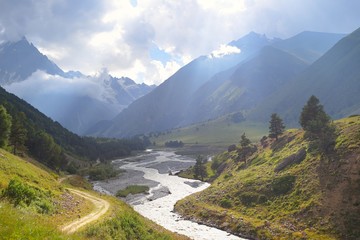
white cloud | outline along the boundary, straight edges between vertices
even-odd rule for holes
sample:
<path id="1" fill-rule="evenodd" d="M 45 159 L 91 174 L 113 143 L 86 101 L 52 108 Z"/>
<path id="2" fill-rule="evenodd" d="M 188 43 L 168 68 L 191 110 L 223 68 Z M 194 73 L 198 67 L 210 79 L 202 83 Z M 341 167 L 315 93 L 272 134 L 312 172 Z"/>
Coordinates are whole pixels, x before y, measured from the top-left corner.
<path id="1" fill-rule="evenodd" d="M 24 81 L 15 83 L 5 86 L 6 90 L 15 94 L 26 100 L 32 99 L 41 98 L 46 95 L 57 95 L 80 96 L 78 97 L 86 96 L 102 101 L 107 101 L 107 97 L 111 94 L 106 87 L 105 81 L 109 79 L 109 75 L 106 70 L 106 69 L 92 77 L 70 78 L 64 78 L 60 76 L 56 75 L 50 75 L 42 71 L 37 71 Z"/>
<path id="2" fill-rule="evenodd" d="M 240 53 L 241 51 L 240 49 L 234 46 L 227 45 L 223 45 L 222 43 L 218 49 L 213 51 L 209 56 L 211 58 L 220 58 L 227 55 L 236 54 Z"/>
<path id="3" fill-rule="evenodd" d="M 83 1 L 63 0 L 0 0 L 0 40 L 14 40 L 24 35 L 60 66 L 65 70 L 79 70 L 86 74 L 94 74 L 100 69 L 106 67 L 112 75 L 120 76 L 129 76 L 138 82 L 159 83 L 168 78 L 172 73 L 192 59 L 202 55 L 207 55 L 219 46 L 237 39 L 251 31 L 265 34 L 270 37 L 288 37 L 305 30 L 349 33 L 360 26 L 360 16 L 357 11 L 360 7 L 360 1 L 350 0 L 345 4 L 341 1 L 313 0 L 292 1 L 284 0 L 185 0 L 181 1 L 165 0 L 152 0 L 130 1 L 106 0 L 102 1 L 92 0 Z M 172 58 L 168 63 L 162 66 L 149 57 L 149 49 L 154 43 L 161 49 L 165 50 Z"/>

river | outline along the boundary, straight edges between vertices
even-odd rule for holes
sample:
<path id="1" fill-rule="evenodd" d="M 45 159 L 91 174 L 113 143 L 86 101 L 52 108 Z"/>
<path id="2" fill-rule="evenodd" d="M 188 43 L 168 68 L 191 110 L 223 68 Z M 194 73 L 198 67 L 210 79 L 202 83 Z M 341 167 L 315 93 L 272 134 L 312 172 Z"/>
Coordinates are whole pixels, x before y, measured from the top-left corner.
<path id="1" fill-rule="evenodd" d="M 110 194 L 114 194 L 120 189 L 122 189 L 129 185 L 146 185 L 150 187 L 149 194 L 139 194 L 132 196 L 128 196 L 125 200 L 134 207 L 137 212 L 171 231 L 185 235 L 196 240 L 228 240 L 243 239 L 221 230 L 203 225 L 187 220 L 182 219 L 181 216 L 173 212 L 174 205 L 179 200 L 193 193 L 203 190 L 209 186 L 209 184 L 195 180 L 191 180 L 168 174 L 171 172 L 176 172 L 194 165 L 195 160 L 191 158 L 177 155 L 173 152 L 159 151 L 149 151 L 139 156 L 113 161 L 113 164 L 126 171 L 116 179 L 107 181 L 94 183 L 94 189 L 100 191 Z"/>

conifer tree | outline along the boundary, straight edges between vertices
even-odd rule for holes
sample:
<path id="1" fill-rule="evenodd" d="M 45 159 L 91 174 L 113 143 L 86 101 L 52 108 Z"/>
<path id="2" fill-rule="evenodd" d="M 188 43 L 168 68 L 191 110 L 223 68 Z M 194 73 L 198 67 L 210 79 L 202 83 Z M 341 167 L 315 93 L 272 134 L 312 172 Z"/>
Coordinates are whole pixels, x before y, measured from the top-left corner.
<path id="1" fill-rule="evenodd" d="M 244 132 L 241 137 L 240 144 L 242 147 L 246 147 L 251 144 L 251 143 L 250 139 L 247 138 Z"/>
<path id="2" fill-rule="evenodd" d="M 335 127 L 331 124 L 331 120 L 324 110 L 322 105 L 320 103 L 319 99 L 312 95 L 309 99 L 306 104 L 303 108 L 301 114 L 299 122 L 302 127 L 305 131 L 305 137 L 311 141 L 313 146 L 324 152 L 331 150 L 335 142 Z"/>
<path id="3" fill-rule="evenodd" d="M 207 173 L 205 164 L 207 161 L 207 159 L 200 155 L 199 155 L 196 160 L 196 163 L 194 167 L 194 177 L 197 179 L 201 179 L 203 181 L 206 176 L 207 178 Z"/>
<path id="4" fill-rule="evenodd" d="M 283 124 L 283 120 L 275 113 L 274 112 L 271 116 L 269 128 L 269 136 L 270 138 L 274 138 L 277 140 L 278 140 L 278 136 L 282 134 L 283 133 L 285 129 L 285 125 Z"/>
<path id="5" fill-rule="evenodd" d="M 17 154 L 17 151 L 25 149 L 24 145 L 27 138 L 27 131 L 24 126 L 25 118 L 26 118 L 24 113 L 22 112 L 13 117 L 10 135 L 9 139 L 10 145 L 11 146 L 13 146 L 13 154 Z"/>
<path id="6" fill-rule="evenodd" d="M 0 105 L 0 147 L 3 147 L 7 145 L 8 140 L 11 128 L 11 117 L 7 112 L 4 106 L 2 105 Z"/>

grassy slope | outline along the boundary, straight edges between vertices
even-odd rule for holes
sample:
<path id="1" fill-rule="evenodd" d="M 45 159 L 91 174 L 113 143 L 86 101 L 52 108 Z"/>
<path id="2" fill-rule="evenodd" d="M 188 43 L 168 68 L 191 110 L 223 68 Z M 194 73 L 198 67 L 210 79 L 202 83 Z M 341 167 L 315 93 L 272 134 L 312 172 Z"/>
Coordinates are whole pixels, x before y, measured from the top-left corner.
<path id="1" fill-rule="evenodd" d="M 76 176 L 59 183 L 58 176 L 39 164 L 35 165 L 31 163 L 0 149 L 0 192 L 7 187 L 10 180 L 16 178 L 26 184 L 46 192 L 51 192 L 48 201 L 55 203 L 52 211 L 48 214 L 39 214 L 32 205 L 15 207 L 5 198 L 0 197 L 0 239 L 186 239 L 163 229 L 152 222 L 142 217 L 138 214 L 129 206 L 113 197 L 107 196 L 101 196 L 111 203 L 111 208 L 107 215 L 97 223 L 85 228 L 80 232 L 70 235 L 66 235 L 59 231 L 58 227 L 71 221 L 92 211 L 92 204 L 75 195 L 68 193 L 65 188 L 71 183 L 84 191 L 88 191 L 92 194 L 100 196 L 98 193 L 83 188 L 89 188 L 88 184 Z"/>
<path id="2" fill-rule="evenodd" d="M 228 117 L 223 117 L 218 119 L 202 123 L 192 125 L 187 127 L 175 129 L 164 133 L 156 137 L 152 137 L 151 141 L 156 143 L 157 146 L 164 146 L 165 142 L 172 140 L 176 140 L 181 141 L 188 145 L 195 144 L 204 145 L 227 146 L 231 144 L 238 143 L 241 135 L 245 132 L 248 137 L 253 141 L 258 141 L 261 137 L 267 133 L 267 125 L 247 122 L 235 123 L 231 121 Z"/>
<path id="3" fill-rule="evenodd" d="M 276 143 L 268 141 L 266 146 L 259 145 L 257 151 L 247 158 L 247 163 L 233 161 L 237 158 L 237 152 L 224 152 L 216 157 L 226 163 L 226 168 L 208 189 L 178 202 L 176 210 L 187 217 L 210 225 L 214 225 L 240 235 L 257 239 L 359 239 L 360 209 L 360 116 L 338 120 L 336 124 L 339 135 L 337 139 L 336 152 L 328 156 L 307 153 L 306 157 L 301 163 L 292 165 L 277 173 L 273 171 L 279 162 L 303 148 L 307 148 L 308 144 L 303 138 L 303 132 L 299 130 L 290 130 Z M 287 192 L 279 194 L 276 190 L 280 179 L 295 180 Z"/>

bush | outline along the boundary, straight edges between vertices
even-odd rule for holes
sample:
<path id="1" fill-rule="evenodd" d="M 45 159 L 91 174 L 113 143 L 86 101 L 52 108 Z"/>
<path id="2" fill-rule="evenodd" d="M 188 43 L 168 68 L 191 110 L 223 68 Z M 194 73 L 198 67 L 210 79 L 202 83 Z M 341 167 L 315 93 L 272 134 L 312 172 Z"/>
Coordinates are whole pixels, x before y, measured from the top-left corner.
<path id="1" fill-rule="evenodd" d="M 228 147 L 228 152 L 231 152 L 236 150 L 236 146 L 237 145 L 233 144 L 229 146 Z"/>
<path id="2" fill-rule="evenodd" d="M 24 184 L 20 181 L 16 179 L 11 179 L 8 186 L 3 192 L 3 196 L 8 198 L 16 206 L 22 203 L 26 204 L 28 207 L 35 199 L 36 201 L 36 194 L 34 188 L 26 184 Z"/>
<path id="3" fill-rule="evenodd" d="M 184 143 L 181 141 L 180 141 L 174 140 L 176 141 L 171 141 L 165 142 L 165 147 L 176 148 L 180 148 L 184 146 Z"/>
<path id="4" fill-rule="evenodd" d="M 220 202 L 220 206 L 224 208 L 231 208 L 232 206 L 232 201 L 228 199 L 222 199 Z"/>
<path id="5" fill-rule="evenodd" d="M 296 177 L 292 175 L 287 175 L 285 176 L 284 176 L 274 179 L 271 185 L 272 186 L 272 190 L 275 195 L 280 195 L 288 193 L 293 187 L 296 179 Z"/>
<path id="6" fill-rule="evenodd" d="M 258 203 L 259 195 L 259 194 L 251 192 L 242 192 L 239 197 L 241 202 L 246 206 L 251 206 L 257 203 Z"/>
<path id="7" fill-rule="evenodd" d="M 149 187 L 148 186 L 138 185 L 132 185 L 128 186 L 124 189 L 117 191 L 116 196 L 119 197 L 125 197 L 130 194 L 132 194 L 147 193 L 149 191 Z"/>
<path id="8" fill-rule="evenodd" d="M 116 177 L 121 171 L 119 170 L 115 170 L 111 164 L 99 164 L 99 165 L 92 167 L 89 171 L 89 179 L 93 181 L 109 179 L 110 178 Z"/>
<path id="9" fill-rule="evenodd" d="M 23 205 L 28 206 L 33 205 L 37 211 L 37 212 L 42 213 L 49 213 L 52 211 L 53 207 L 52 203 L 48 199 L 48 195 L 43 191 L 39 189 L 22 182 L 16 179 L 12 179 L 9 183 L 7 188 L 3 190 L 2 196 L 7 198 L 11 202 L 15 205 L 13 206 Z"/>

